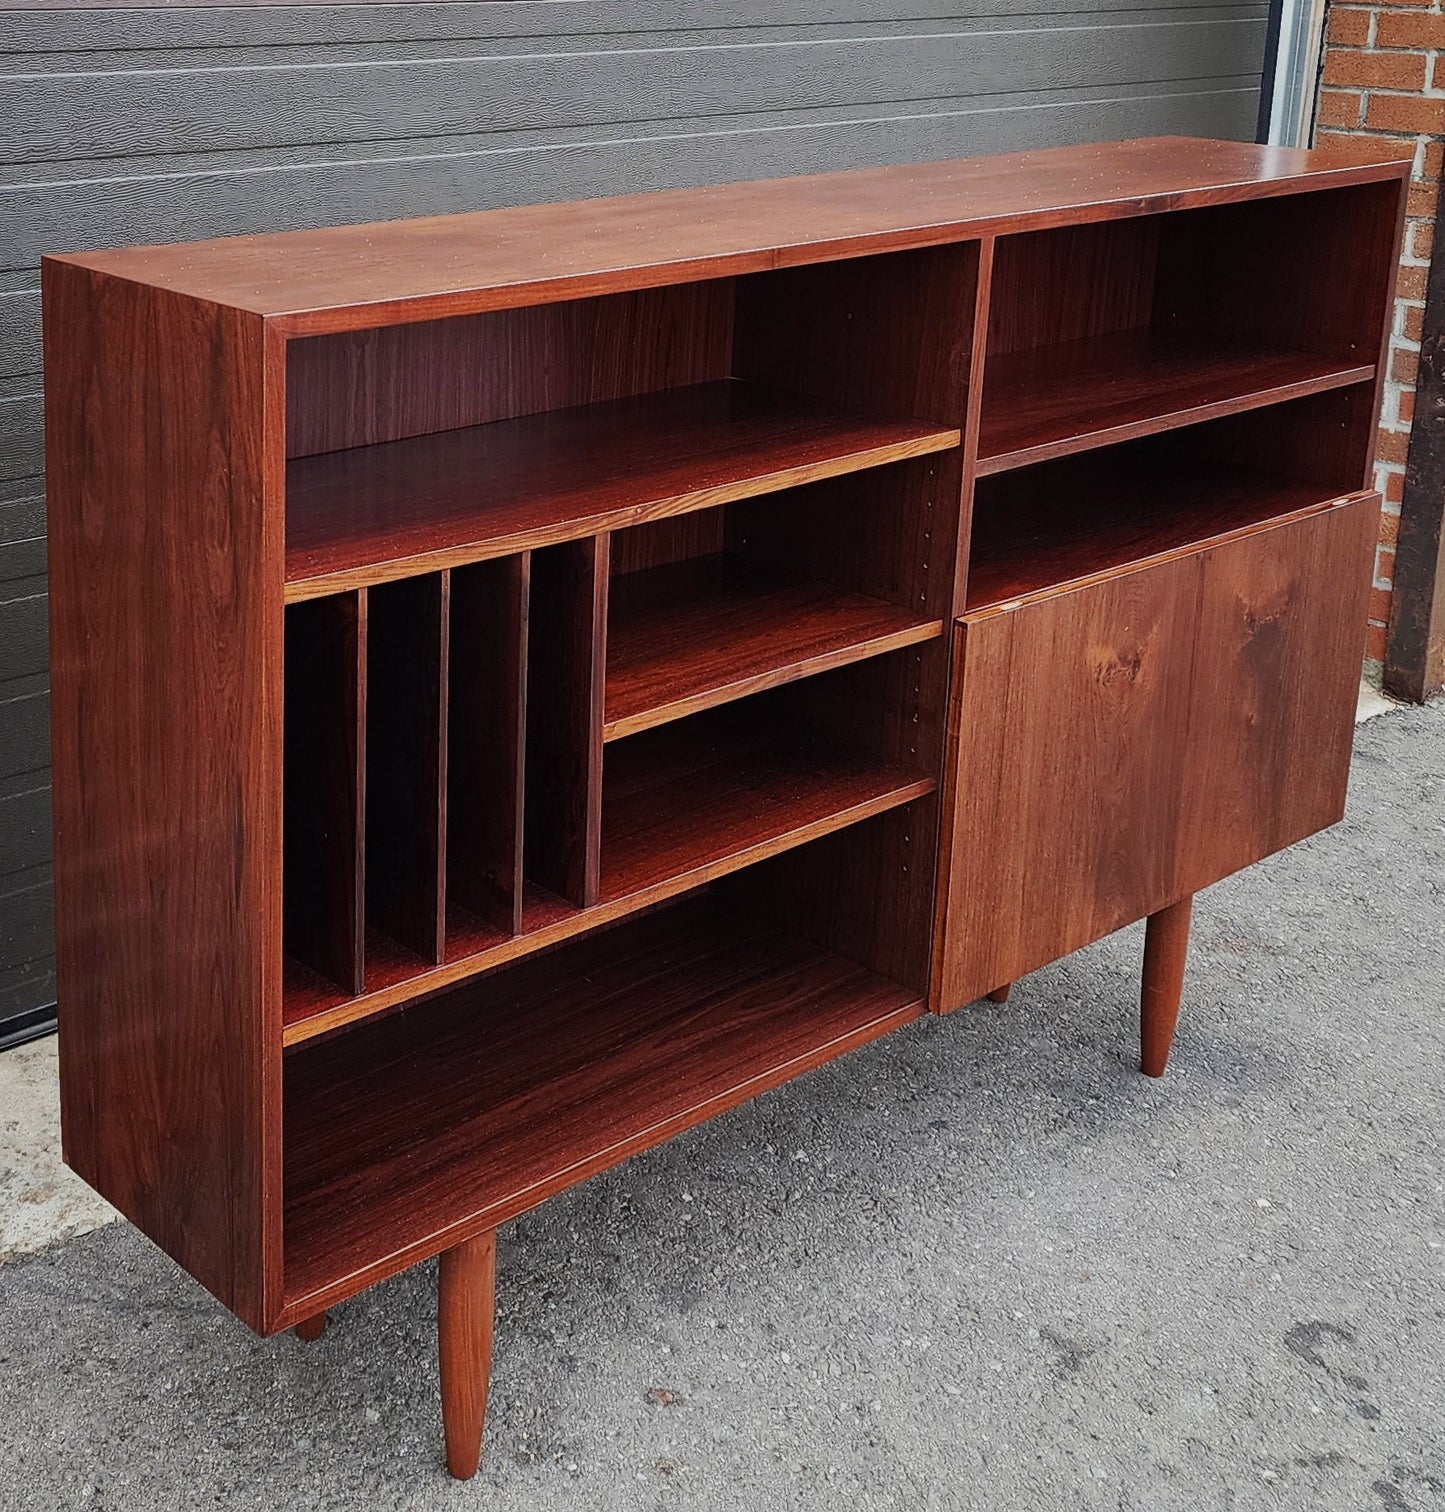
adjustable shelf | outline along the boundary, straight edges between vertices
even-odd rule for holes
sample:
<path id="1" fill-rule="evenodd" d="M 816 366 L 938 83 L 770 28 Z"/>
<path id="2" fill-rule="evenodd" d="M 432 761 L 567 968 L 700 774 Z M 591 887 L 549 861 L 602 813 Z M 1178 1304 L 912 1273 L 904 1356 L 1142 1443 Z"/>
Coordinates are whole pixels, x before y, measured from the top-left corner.
<path id="1" fill-rule="evenodd" d="M 1232 535 L 1322 504 L 1319 487 L 1225 468 L 1163 483 L 1159 476 L 1141 473 L 1127 480 L 1111 469 L 1088 480 L 1074 476 L 1070 493 L 1055 493 L 1049 480 L 1038 480 L 1042 492 L 1024 517 L 1004 498 L 984 506 L 976 517 L 965 607 L 973 611 L 1040 592 L 1063 589 L 1173 553 L 1218 542 Z"/>
<path id="2" fill-rule="evenodd" d="M 1350 190 L 1332 190 L 1284 205 L 1269 199 L 1039 230 L 997 241 L 980 414 L 977 471 L 979 477 L 1374 380 L 1379 352 L 1376 311 L 1338 298 L 1338 280 L 1359 264 L 1365 227 L 1376 213 L 1374 203 Z"/>
<path id="3" fill-rule="evenodd" d="M 792 703 L 764 700 L 761 707 L 744 706 L 699 716 L 609 746 L 604 769 L 601 846 L 601 898 L 606 903 L 667 882 L 695 884 L 922 797 L 936 787 L 934 776 L 848 745 L 826 729 L 797 728 L 806 717 Z"/>
<path id="4" fill-rule="evenodd" d="M 436 1248 L 444 1235 L 502 1222 L 551 1194 L 920 1014 L 919 994 L 811 941 L 709 898 L 682 903 L 447 994 L 417 1009 L 295 1052 L 284 1067 L 286 1306 L 303 1313 L 323 1304 L 341 1276 L 349 1286 Z"/>
<path id="5" fill-rule="evenodd" d="M 1350 363 L 1308 352 L 1223 346 L 1182 346 L 1151 331 L 1130 331 L 998 356 L 989 364 L 980 423 L 977 475 L 982 476 L 1081 451 L 1373 379 L 1374 364 Z"/>
<path id="6" fill-rule="evenodd" d="M 728 379 L 290 460 L 287 471 L 286 594 L 288 602 L 540 546 L 956 447 L 958 428 L 878 415 L 756 383 Z"/>
<path id="7" fill-rule="evenodd" d="M 646 570 L 613 583 L 610 608 L 603 735 L 608 742 L 767 688 L 941 636 L 943 621 L 923 618 L 887 601 L 813 580 L 800 581 L 780 571 L 708 558 Z"/>
<path id="8" fill-rule="evenodd" d="M 1180 551 L 1195 550 L 1357 493 L 1360 485 L 1354 447 L 1374 404 L 1371 387 L 1355 386 L 1168 434 L 998 474 L 976 487 L 965 600 L 969 612 L 1034 594 L 1058 591 Z"/>

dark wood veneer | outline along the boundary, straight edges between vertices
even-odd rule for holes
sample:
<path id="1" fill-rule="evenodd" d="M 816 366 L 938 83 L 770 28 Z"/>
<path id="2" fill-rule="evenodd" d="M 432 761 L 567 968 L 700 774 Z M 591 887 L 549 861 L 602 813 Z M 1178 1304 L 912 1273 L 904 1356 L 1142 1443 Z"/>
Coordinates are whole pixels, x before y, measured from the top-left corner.
<path id="1" fill-rule="evenodd" d="M 919 1014 L 918 996 L 852 961 L 706 900 L 680 905 L 465 988 L 424 1007 L 292 1054 L 286 1070 L 286 1223 L 288 1310 L 308 1314 L 396 1269 L 526 1210 L 550 1194 Z"/>
<path id="2" fill-rule="evenodd" d="M 44 269 L 57 990 L 65 1023 L 60 1039 L 62 1137 L 66 1161 L 237 1314 L 259 1330 L 273 1327 L 280 1298 L 280 1071 L 282 683 L 281 498 L 263 437 L 273 428 L 270 344 L 256 318 L 48 260 Z"/>
<path id="3" fill-rule="evenodd" d="M 1044 593 L 969 613 L 958 627 L 960 670 L 953 713 L 952 859 L 932 1006 L 954 1008 L 1126 924 L 1168 908 L 1219 878 L 1337 820 L 1343 812 L 1377 495 L 1365 494 L 1245 529 L 1235 537 L 1124 570 L 1077 591 Z"/>
<path id="4" fill-rule="evenodd" d="M 363 991 L 364 933 L 367 600 L 365 592 L 312 601 L 289 608 L 285 618 L 285 705 L 283 934 L 286 953 L 354 995 Z"/>
<path id="5" fill-rule="evenodd" d="M 614 582 L 611 597 L 603 736 L 614 740 L 754 692 L 942 635 L 943 621 L 923 619 L 898 606 L 870 596 L 710 557 L 654 568 Z"/>
<path id="6" fill-rule="evenodd" d="M 507 935 L 522 929 L 523 879 L 524 752 L 531 574 L 530 553 L 457 568 L 451 574 L 450 599 L 446 840 L 448 902 Z M 448 955 L 453 952 L 448 923 Z"/>
<path id="7" fill-rule="evenodd" d="M 368 925 L 430 964 L 444 960 L 445 912 L 448 673 L 450 578 L 438 573 L 377 587 L 368 592 L 366 731 L 366 910 Z"/>
<path id="8" fill-rule="evenodd" d="M 707 880 L 746 861 L 758 860 L 929 793 L 936 784 L 932 775 L 841 742 L 825 729 L 808 729 L 806 713 L 797 701 L 775 698 L 758 706 L 698 716 L 608 748 L 601 841 L 601 899 L 607 901 L 636 893 L 669 879 Z"/>
<path id="9" fill-rule="evenodd" d="M 474 1470 L 489 1369 L 496 1225 L 588 1175 L 919 1015 L 955 1008 L 1124 923 L 1149 917 L 1140 1025 L 1144 1069 L 1163 1071 L 1179 1003 L 1194 892 L 1340 816 L 1378 497 L 1367 492 L 1407 167 L 1368 142 L 1340 155 L 1166 139 L 374 226 L 46 259 L 44 270 L 62 1113 L 66 1159 L 254 1329 L 318 1332 L 328 1305 L 439 1251 L 447 1460 L 459 1476 Z"/>
<path id="10" fill-rule="evenodd" d="M 569 540 L 955 446 L 958 431 L 917 421 L 879 417 L 752 384 L 723 381 L 294 460 L 288 465 L 287 597 L 294 600 Z"/>
<path id="11" fill-rule="evenodd" d="M 1374 365 L 1347 364 L 1311 353 L 1242 348 L 1190 348 L 1164 343 L 1146 333 L 1129 332 L 1007 355 L 992 363 L 980 429 L 978 471 L 980 476 L 1374 378 Z"/>

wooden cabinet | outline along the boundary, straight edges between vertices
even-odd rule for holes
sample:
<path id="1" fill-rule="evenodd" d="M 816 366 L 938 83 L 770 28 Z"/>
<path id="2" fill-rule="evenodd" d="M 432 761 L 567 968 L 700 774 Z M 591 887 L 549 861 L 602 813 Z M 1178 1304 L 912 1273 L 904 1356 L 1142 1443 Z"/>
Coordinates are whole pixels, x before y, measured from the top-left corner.
<path id="1" fill-rule="evenodd" d="M 588 1176 L 935 1008 L 951 1008 L 1135 917 L 1151 916 L 1142 1015 L 1145 1069 L 1161 1071 L 1174 1022 L 1193 890 L 1339 815 L 1367 588 L 1371 457 L 1407 168 L 1367 142 L 1327 155 L 1174 138 L 380 225 L 46 258 L 44 272 L 57 932 L 63 1131 L 67 1161 L 252 1328 L 317 1334 L 326 1310 L 413 1263 L 442 1255 L 443 1398 L 452 1469 L 471 1473 L 486 1396 L 496 1226 Z"/>
<path id="2" fill-rule="evenodd" d="M 1378 495 L 1359 494 L 1241 533 L 1236 538 L 966 614 L 957 622 L 949 762 L 947 865 L 942 881 L 935 1007 L 947 1009 L 977 998 L 1122 926 L 1162 910 L 1222 877 L 1337 820 L 1343 812 L 1367 586 L 1378 514 Z"/>

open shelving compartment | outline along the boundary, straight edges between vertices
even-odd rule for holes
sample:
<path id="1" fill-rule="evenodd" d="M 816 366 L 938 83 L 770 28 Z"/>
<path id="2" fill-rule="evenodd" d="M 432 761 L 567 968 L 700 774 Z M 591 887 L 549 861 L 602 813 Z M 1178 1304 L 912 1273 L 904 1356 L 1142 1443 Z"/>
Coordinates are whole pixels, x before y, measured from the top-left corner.
<path id="1" fill-rule="evenodd" d="M 1379 355 L 1378 314 L 1371 302 L 1339 298 L 1341 278 L 1372 289 L 1392 260 L 1394 230 L 1393 186 L 1373 183 L 1292 196 L 1041 230 L 999 238 L 995 248 L 977 463 L 979 477 L 1163 430 L 1373 380 Z"/>
<path id="2" fill-rule="evenodd" d="M 612 535 L 603 738 L 610 742 L 764 689 L 940 636 L 944 623 L 925 606 L 911 568 L 932 525 L 931 485 L 938 474 L 933 460 L 924 458 L 687 516 L 616 532 Z"/>
<path id="3" fill-rule="evenodd" d="M 949 410 L 946 390 L 957 385 L 957 340 L 927 331 L 926 312 L 975 279 L 978 250 L 951 247 L 621 293 L 354 333 L 297 339 L 288 344 L 286 596 L 291 601 L 534 548 L 958 446 L 963 409 Z M 898 360 L 910 343 L 916 368 Z M 925 345 L 947 349 L 934 360 Z"/>
<path id="4" fill-rule="evenodd" d="M 286 1307 L 304 1310 L 464 1224 L 494 1223 L 562 1185 L 919 1013 L 926 992 L 932 876 L 914 864 L 937 830 L 950 617 L 960 525 L 961 443 L 979 248 L 964 244 L 290 343 L 288 397 L 284 1173 Z M 869 878 L 867 898 L 838 884 L 839 875 Z"/>
<path id="5" fill-rule="evenodd" d="M 284 1096 L 286 1289 L 289 1304 L 305 1310 L 373 1279 L 367 1268 L 393 1268 L 471 1230 L 505 1221 L 548 1195 L 922 1013 L 922 992 L 818 938 L 757 871 L 749 871 L 679 901 L 458 986 L 406 1012 L 370 1021 L 296 1049 L 286 1058 Z"/>
<path id="6" fill-rule="evenodd" d="M 1197 549 L 1358 492 L 1374 409 L 1373 383 L 1363 383 L 981 478 L 975 489 L 965 603 L 970 612 L 1040 592 L 1082 584 L 1172 554 Z"/>

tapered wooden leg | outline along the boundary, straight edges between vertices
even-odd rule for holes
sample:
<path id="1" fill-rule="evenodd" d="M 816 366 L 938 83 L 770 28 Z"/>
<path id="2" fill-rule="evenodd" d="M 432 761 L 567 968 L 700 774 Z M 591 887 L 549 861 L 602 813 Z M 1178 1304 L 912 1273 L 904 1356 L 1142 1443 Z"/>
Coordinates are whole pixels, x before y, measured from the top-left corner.
<path id="1" fill-rule="evenodd" d="M 1146 1075 L 1158 1077 L 1164 1074 L 1179 1012 L 1185 969 L 1193 900 L 1191 896 L 1147 918 L 1141 996 L 1141 1069 Z"/>
<path id="2" fill-rule="evenodd" d="M 327 1322 L 327 1314 L 324 1310 L 295 1325 L 294 1331 L 299 1338 L 306 1342 L 314 1342 L 320 1339 L 325 1330 Z"/>
<path id="3" fill-rule="evenodd" d="M 439 1299 L 439 1355 L 442 1408 L 448 1470 L 454 1478 L 471 1479 L 478 1467 L 488 1397 L 493 1335 L 495 1266 L 495 1232 L 488 1232 L 442 1253 L 440 1260 Z"/>
<path id="4" fill-rule="evenodd" d="M 997 1003 L 1003 1003 L 1008 1000 L 1012 983 L 1007 983 L 987 993 L 987 1000 Z"/>

